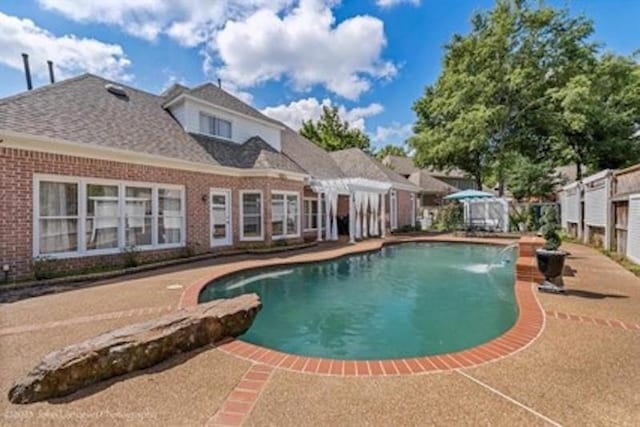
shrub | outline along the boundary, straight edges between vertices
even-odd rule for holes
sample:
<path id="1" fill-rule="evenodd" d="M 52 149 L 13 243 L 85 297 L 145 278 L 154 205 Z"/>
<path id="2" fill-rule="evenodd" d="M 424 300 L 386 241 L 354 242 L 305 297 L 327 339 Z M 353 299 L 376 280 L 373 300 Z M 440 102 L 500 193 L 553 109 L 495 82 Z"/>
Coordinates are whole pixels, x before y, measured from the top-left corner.
<path id="1" fill-rule="evenodd" d="M 452 203 L 447 205 L 439 211 L 438 216 L 436 220 L 435 227 L 438 231 L 453 231 L 459 229 L 462 225 L 464 220 L 463 209 L 462 205 L 458 203 Z"/>
<path id="2" fill-rule="evenodd" d="M 56 275 L 55 260 L 51 258 L 47 257 L 38 257 L 33 260 L 33 269 L 34 275 L 37 280 L 45 280 L 54 278 Z"/>
<path id="3" fill-rule="evenodd" d="M 288 246 L 288 242 L 287 241 L 283 239 L 281 239 L 273 241 L 272 246 L 273 247 L 286 247 Z"/>
<path id="4" fill-rule="evenodd" d="M 542 225 L 541 229 L 543 236 L 545 239 L 544 249 L 552 251 L 556 250 L 560 247 L 561 239 L 558 233 L 559 225 L 557 209 L 555 205 L 549 205 L 544 208 L 542 218 Z"/>
<path id="5" fill-rule="evenodd" d="M 125 268 L 129 268 L 136 267 L 140 265 L 139 252 L 135 246 L 128 246 L 121 250 L 122 263 Z"/>
<path id="6" fill-rule="evenodd" d="M 540 229 L 540 225 L 537 218 L 536 211 L 532 203 L 527 206 L 526 213 L 526 226 L 528 231 L 532 232 L 537 231 Z"/>

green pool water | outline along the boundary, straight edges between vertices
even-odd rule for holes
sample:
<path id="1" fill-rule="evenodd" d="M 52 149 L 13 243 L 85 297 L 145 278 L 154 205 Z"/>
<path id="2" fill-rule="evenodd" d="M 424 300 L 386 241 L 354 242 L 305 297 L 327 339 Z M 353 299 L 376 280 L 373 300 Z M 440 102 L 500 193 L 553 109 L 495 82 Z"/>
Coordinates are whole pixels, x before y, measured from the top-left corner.
<path id="1" fill-rule="evenodd" d="M 350 256 L 332 261 L 238 273 L 212 282 L 200 293 L 200 302 L 232 297 L 251 292 L 258 293 L 264 305 L 250 329 L 242 338 L 251 343 L 293 354 L 342 359 L 381 359 L 422 356 L 456 351 L 480 344 L 500 335 L 512 326 L 517 316 L 513 285 L 515 252 L 498 247 L 481 245 L 428 243 L 412 243 L 385 247 L 379 252 Z"/>

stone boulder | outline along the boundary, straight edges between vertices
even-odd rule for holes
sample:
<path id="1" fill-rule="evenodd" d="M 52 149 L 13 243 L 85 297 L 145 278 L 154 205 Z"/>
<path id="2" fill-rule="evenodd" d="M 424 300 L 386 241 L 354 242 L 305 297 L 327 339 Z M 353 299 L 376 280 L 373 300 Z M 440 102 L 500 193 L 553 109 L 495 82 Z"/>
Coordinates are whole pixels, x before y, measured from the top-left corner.
<path id="1" fill-rule="evenodd" d="M 238 336 L 248 330 L 261 307 L 261 303 L 257 294 L 246 294 L 232 299 L 222 299 L 184 309 L 156 319 L 120 328 L 50 353 L 30 372 L 15 383 L 9 392 L 9 400 L 13 403 L 29 403 L 67 395 L 94 383 L 138 370 L 151 367 L 169 358 L 227 338 Z"/>

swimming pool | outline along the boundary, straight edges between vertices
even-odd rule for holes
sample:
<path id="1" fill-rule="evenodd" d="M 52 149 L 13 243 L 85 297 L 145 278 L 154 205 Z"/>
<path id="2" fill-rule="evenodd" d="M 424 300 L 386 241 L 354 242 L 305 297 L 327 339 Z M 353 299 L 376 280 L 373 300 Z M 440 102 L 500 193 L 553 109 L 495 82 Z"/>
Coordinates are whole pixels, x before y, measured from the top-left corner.
<path id="1" fill-rule="evenodd" d="M 403 358 L 454 352 L 481 344 L 506 332 L 515 322 L 518 312 L 514 295 L 514 268 L 515 250 L 504 252 L 502 247 L 485 245 L 436 243 L 408 243 L 384 247 L 380 251 L 349 256 L 331 261 L 237 273 L 213 281 L 201 291 L 199 302 L 231 297 L 250 292 L 259 294 L 264 305 L 250 329 L 241 339 L 254 344 L 294 354 L 327 358 L 357 360 Z"/>

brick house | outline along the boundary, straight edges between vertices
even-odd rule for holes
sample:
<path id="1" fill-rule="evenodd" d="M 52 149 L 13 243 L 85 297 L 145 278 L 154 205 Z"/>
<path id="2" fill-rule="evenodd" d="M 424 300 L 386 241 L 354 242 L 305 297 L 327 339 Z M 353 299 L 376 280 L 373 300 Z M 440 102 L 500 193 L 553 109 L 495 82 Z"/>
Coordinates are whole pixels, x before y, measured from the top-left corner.
<path id="1" fill-rule="evenodd" d="M 399 183 L 381 175 L 378 180 L 347 175 L 333 157 L 283 124 L 268 117 L 211 83 L 191 88 L 176 84 L 159 96 L 86 74 L 0 100 L 0 264 L 11 279 L 29 277 L 33 272 L 33 259 L 54 259 L 56 268 L 71 271 L 120 261 L 126 248 L 134 248 L 143 261 L 171 258 L 189 253 L 202 253 L 249 245 L 269 245 L 276 241 L 299 242 L 305 239 L 337 239 L 337 209 L 331 206 L 337 197 L 345 198 L 350 207 L 358 197 L 372 201 L 360 216 L 371 215 L 368 235 L 384 235 L 384 230 L 414 223 L 415 213 L 405 200 L 415 200 L 414 187 L 407 181 L 401 189 Z M 357 217 L 348 213 L 348 227 L 352 230 Z M 342 189 L 339 196 L 334 189 L 337 182 Z"/>

